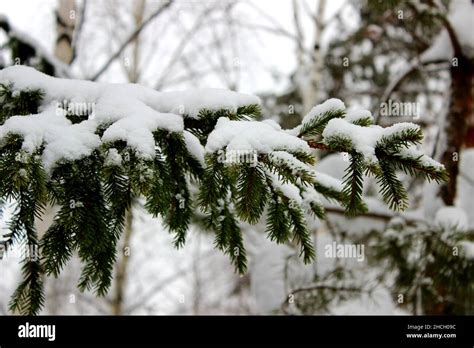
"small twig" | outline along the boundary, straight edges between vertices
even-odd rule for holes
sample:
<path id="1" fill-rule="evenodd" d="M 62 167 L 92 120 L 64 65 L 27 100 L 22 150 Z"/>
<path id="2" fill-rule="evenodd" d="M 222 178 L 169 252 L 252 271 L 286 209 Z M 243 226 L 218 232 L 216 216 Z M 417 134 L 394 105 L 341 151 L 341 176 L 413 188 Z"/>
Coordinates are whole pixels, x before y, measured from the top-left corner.
<path id="1" fill-rule="evenodd" d="M 386 212 L 388 213 L 380 212 L 368 212 L 366 213 L 360 214 L 353 217 L 354 218 L 370 218 L 382 220 L 386 222 L 390 220 L 395 217 L 400 217 L 408 222 L 415 223 L 419 223 L 425 221 L 421 218 L 419 218 L 400 213 L 396 213 Z M 324 206 L 326 212 L 331 213 L 342 215 L 346 215 L 344 208 L 340 207 L 330 206 Z"/>
<path id="2" fill-rule="evenodd" d="M 166 80 L 171 72 L 173 68 L 180 60 L 180 56 L 182 56 L 184 51 L 186 47 L 190 41 L 202 27 L 202 26 L 206 21 L 215 9 L 215 7 L 208 7 L 201 13 L 199 17 L 194 23 L 191 28 L 187 31 L 186 35 L 181 39 L 177 46 L 174 50 L 168 63 L 159 79 L 155 84 L 154 89 L 160 90 L 163 86 Z"/>
<path id="3" fill-rule="evenodd" d="M 136 39 L 136 38 L 147 25 L 151 23 L 153 19 L 159 15 L 172 4 L 173 0 L 168 0 L 160 7 L 147 19 L 138 27 L 136 29 L 123 43 L 119 48 L 106 62 L 89 80 L 93 81 L 97 80 L 109 67 L 114 60 L 118 58 L 129 44 Z"/>
<path id="4" fill-rule="evenodd" d="M 73 34 L 72 49 L 72 55 L 70 64 L 70 66 L 75 59 L 77 55 L 77 48 L 80 35 L 82 31 L 83 26 L 85 19 L 86 8 L 87 4 L 87 0 L 84 0 L 79 19 L 76 29 Z"/>
<path id="5" fill-rule="evenodd" d="M 326 151 L 330 151 L 330 148 L 326 144 L 319 142 L 308 140 L 307 142 L 310 147 L 316 149 L 324 150 Z"/>
<path id="6" fill-rule="evenodd" d="M 420 61 L 415 61 L 410 64 L 409 68 L 402 72 L 399 76 L 395 77 L 385 90 L 381 98 L 381 103 L 387 103 L 392 93 L 399 88 L 400 85 L 414 72 L 422 67 L 427 65 L 434 64 L 445 63 L 445 60 L 429 60 L 431 61 L 418 62 Z M 380 111 L 377 111 L 375 117 L 374 123 L 378 125 L 381 114 L 380 116 Z"/>
<path id="7" fill-rule="evenodd" d="M 292 295 L 302 292 L 305 292 L 319 290 L 342 291 L 355 292 L 363 292 L 365 291 L 361 288 L 355 287 L 341 287 L 326 285 L 316 285 L 312 286 L 301 288 L 296 289 L 291 292 Z"/>

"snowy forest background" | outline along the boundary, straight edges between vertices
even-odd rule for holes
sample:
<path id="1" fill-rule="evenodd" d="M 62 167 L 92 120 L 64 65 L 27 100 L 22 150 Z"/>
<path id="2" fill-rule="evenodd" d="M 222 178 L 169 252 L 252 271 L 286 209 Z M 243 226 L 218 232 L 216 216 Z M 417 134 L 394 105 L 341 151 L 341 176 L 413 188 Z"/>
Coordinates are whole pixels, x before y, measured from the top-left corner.
<path id="1" fill-rule="evenodd" d="M 388 126 L 400 122 L 412 122 L 422 127 L 425 137 L 422 150 L 445 166 L 450 176 L 448 183 L 427 182 L 418 177 L 401 174 L 408 193 L 409 207 L 405 212 L 394 212 L 385 206 L 373 178 L 365 178 L 364 195 L 369 211 L 354 218 L 347 218 L 341 205 L 323 199 L 327 214 L 325 220 L 313 219 L 310 226 L 317 259 L 305 265 L 295 244 L 275 244 L 266 237 L 264 223 L 242 224 L 249 268 L 244 275 L 237 275 L 227 255 L 214 248 L 214 236 L 200 224 L 192 224 L 185 245 L 178 250 L 160 220 L 146 213 L 142 199 L 136 199 L 127 214 L 110 292 L 103 297 L 76 289 L 81 270 L 79 261 L 74 256 L 58 278 L 45 277 L 46 301 L 41 314 L 463 314 L 474 314 L 474 4 L 469 0 L 347 1 L 307 0 L 162 1 L 148 0 L 49 0 L 31 1 L 22 0 L 0 2 L 0 68 L 18 64 L 28 65 L 53 76 L 113 83 L 136 83 L 161 91 L 216 87 L 259 96 L 264 114 L 285 128 L 295 127 L 312 108 L 330 98 L 339 98 L 348 106 L 370 110 L 377 125 Z M 20 278 L 20 259 L 11 252 L 0 261 L 0 314 L 10 314 L 8 304 Z M 331 184 L 340 186 L 348 161 L 345 155 L 318 153 L 317 170 L 334 178 Z M 359 255 L 332 255 L 327 251 L 338 245 L 363 246 Z M 7 234 L 14 202 L 4 202 L 0 234 Z"/>

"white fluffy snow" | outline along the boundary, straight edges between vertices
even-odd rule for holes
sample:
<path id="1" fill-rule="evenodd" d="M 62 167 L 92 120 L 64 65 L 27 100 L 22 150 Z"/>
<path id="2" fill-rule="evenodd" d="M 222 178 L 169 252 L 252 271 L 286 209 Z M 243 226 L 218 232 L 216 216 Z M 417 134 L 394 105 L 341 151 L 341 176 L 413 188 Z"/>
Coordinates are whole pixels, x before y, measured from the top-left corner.
<path id="1" fill-rule="evenodd" d="M 15 116 L 8 119 L 0 128 L 0 141 L 5 138 L 8 134 L 17 134 L 22 136 L 24 140 L 21 148 L 26 152 L 31 154 L 43 144 L 47 144 L 42 155 L 44 167 L 47 171 L 51 169 L 57 161 L 62 159 L 67 160 L 75 160 L 91 154 L 94 149 L 101 145 L 100 137 L 95 134 L 96 125 L 93 120 L 87 121 L 74 125 L 64 116 L 64 112 L 58 111 L 55 106 L 50 105 L 41 113 L 33 117 Z"/>
<path id="2" fill-rule="evenodd" d="M 202 164 L 204 164 L 204 155 L 205 153 L 204 148 L 199 141 L 199 139 L 191 133 L 185 130 L 183 133 L 185 143 L 188 150 L 190 154 Z"/>
<path id="3" fill-rule="evenodd" d="M 260 100 L 257 96 L 233 92 L 228 90 L 211 88 L 205 89 L 189 89 L 185 91 L 173 92 L 163 92 L 160 94 L 158 109 L 177 114 L 184 115 L 189 117 L 196 118 L 202 109 L 212 110 L 227 109 L 235 111 L 240 107 L 252 104 L 256 104 L 260 105 Z"/>
<path id="4" fill-rule="evenodd" d="M 298 187 L 288 182 L 284 182 L 280 179 L 278 175 L 268 170 L 265 170 L 266 174 L 272 181 L 272 185 L 276 191 L 278 191 L 290 200 L 295 202 L 301 205 L 303 201 Z"/>
<path id="5" fill-rule="evenodd" d="M 474 242 L 465 240 L 466 241 L 462 241 L 459 243 L 461 246 L 463 254 L 464 257 L 470 260 L 474 260 Z"/>
<path id="6" fill-rule="evenodd" d="M 23 149 L 31 154 L 44 144 L 43 160 L 45 168 L 50 172 L 60 160 L 76 160 L 88 155 L 102 144 L 119 140 L 123 140 L 141 156 L 145 158 L 152 158 L 155 154 L 155 144 L 153 132 L 162 129 L 172 132 L 184 132 L 183 116 L 196 117 L 201 109 L 215 110 L 223 108 L 234 110 L 239 107 L 250 104 L 260 104 L 257 97 L 224 90 L 208 89 L 161 93 L 148 88 L 132 84 L 108 84 L 86 81 L 54 78 L 39 72 L 32 68 L 23 66 L 12 66 L 0 71 L 0 82 L 13 83 L 14 90 L 41 89 L 46 93 L 38 115 L 13 116 L 0 126 L 0 141 L 10 134 L 19 134 L 24 138 Z M 84 121 L 73 125 L 66 117 L 63 107 L 64 103 L 69 104 L 86 105 L 85 109 L 91 112 L 88 118 L 84 114 Z M 203 162 L 203 150 L 197 139 L 185 131 L 184 136 L 189 152 L 200 161 Z M 100 139 L 96 132 L 98 126 L 109 125 Z M 275 130 L 270 124 L 263 124 L 262 128 Z"/>
<path id="7" fill-rule="evenodd" d="M 448 206 L 440 209 L 437 211 L 435 219 L 435 224 L 444 230 L 448 230 L 455 229 L 459 231 L 464 231 L 468 229 L 468 221 L 466 212 L 462 209 L 457 207 L 452 206 Z"/>
<path id="8" fill-rule="evenodd" d="M 306 164 L 299 160 L 295 157 L 289 153 L 284 151 L 273 151 L 273 152 L 269 154 L 269 159 L 270 159 L 275 163 L 282 163 L 286 165 L 288 167 L 292 169 L 293 173 L 294 174 L 298 172 L 305 171 L 310 171 L 310 167 Z"/>
<path id="9" fill-rule="evenodd" d="M 465 55 L 469 57 L 474 57 L 474 35 L 472 34 L 474 31 L 474 4 L 472 4 L 470 0 L 452 0 L 448 17 L 449 22 L 453 28 L 462 50 Z M 432 45 L 420 56 L 420 61 L 423 62 L 448 60 L 454 57 L 454 50 L 447 30 L 443 29 L 434 40 Z"/>
<path id="10" fill-rule="evenodd" d="M 343 187 L 342 181 L 324 173 L 316 171 L 313 171 L 314 173 L 315 178 L 317 182 L 324 186 L 338 191 L 342 191 Z"/>
<path id="11" fill-rule="evenodd" d="M 108 150 L 107 155 L 105 159 L 104 164 L 106 166 L 121 166 L 123 160 L 117 149 L 113 148 L 112 148 Z"/>
<path id="12" fill-rule="evenodd" d="M 273 125 L 266 122 L 248 121 L 233 121 L 226 118 L 220 118 L 217 123 L 215 128 L 209 135 L 205 148 L 207 153 L 214 152 L 225 147 L 227 151 L 256 151 L 260 153 L 269 153 L 274 150 L 299 151 L 309 152 L 310 148 L 305 141 L 287 133 L 280 129 L 276 129 Z"/>
<path id="13" fill-rule="evenodd" d="M 336 118 L 331 120 L 323 132 L 323 136 L 326 142 L 333 137 L 342 137 L 350 140 L 355 150 L 362 154 L 368 162 L 376 163 L 377 159 L 375 155 L 375 147 L 384 137 L 388 137 L 398 132 L 410 129 L 418 130 L 420 126 L 408 122 L 395 124 L 389 127 L 384 128 L 375 125 L 367 127 L 363 127 L 350 123 L 345 119 L 340 119 Z M 442 169 L 443 165 L 425 155 L 413 146 L 401 149 L 400 153 L 403 157 L 410 158 L 419 158 L 424 165 L 432 166 L 438 169 Z M 362 112 L 357 115 L 364 115 Z"/>
<path id="14" fill-rule="evenodd" d="M 379 126 L 365 127 L 361 127 L 350 123 L 343 119 L 332 119 L 328 124 L 323 133 L 323 136 L 326 141 L 334 137 L 342 137 L 351 141 L 354 148 L 366 157 L 371 158 L 375 158 L 375 146 L 377 142 L 382 136 L 383 128 Z"/>
<path id="15" fill-rule="evenodd" d="M 419 60 L 423 63 L 434 61 L 441 61 L 451 59 L 453 56 L 453 50 L 449 36 L 447 31 L 443 30 L 434 40 L 432 45 L 426 50 L 422 53 Z"/>
<path id="16" fill-rule="evenodd" d="M 469 0 L 453 0 L 450 7 L 450 12 L 448 18 L 450 22 L 456 33 L 458 39 L 463 49 L 463 53 L 468 55 L 472 57 L 472 55 L 474 52 L 474 34 L 473 36 L 474 28 L 474 4 Z"/>
<path id="17" fill-rule="evenodd" d="M 312 108 L 308 114 L 303 118 L 302 125 L 303 125 L 313 120 L 314 118 L 319 116 L 329 111 L 341 110 L 345 110 L 345 106 L 343 102 L 339 99 L 335 98 L 331 98 L 320 104 Z"/>
<path id="18" fill-rule="evenodd" d="M 436 161 L 430 157 L 426 155 L 415 147 L 413 146 L 409 146 L 411 147 L 400 149 L 400 153 L 403 157 L 407 158 L 411 158 L 418 159 L 421 161 L 424 166 L 431 166 L 439 170 L 444 169 L 444 165 Z"/>
<path id="19" fill-rule="evenodd" d="M 373 121 L 373 117 L 370 111 L 369 110 L 361 109 L 350 109 L 352 110 L 348 110 L 345 119 L 350 122 L 353 123 L 357 121 L 362 119 L 369 118 Z"/>

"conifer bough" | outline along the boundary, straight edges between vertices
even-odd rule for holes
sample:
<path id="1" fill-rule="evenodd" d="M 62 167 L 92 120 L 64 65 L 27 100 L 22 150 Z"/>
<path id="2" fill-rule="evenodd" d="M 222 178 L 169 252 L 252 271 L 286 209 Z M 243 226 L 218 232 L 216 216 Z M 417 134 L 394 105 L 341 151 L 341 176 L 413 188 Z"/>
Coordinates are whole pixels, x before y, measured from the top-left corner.
<path id="1" fill-rule="evenodd" d="M 367 211 L 362 196 L 364 174 L 377 177 L 384 200 L 394 210 L 404 210 L 407 205 L 407 194 L 397 175 L 400 170 L 411 175 L 421 174 L 428 180 L 442 181 L 447 179 L 444 167 L 415 149 L 424 136 L 416 124 L 402 123 L 386 128 L 372 125 L 372 116 L 366 109 L 347 113 L 343 101 L 331 99 L 313 108 L 297 128 L 284 131 L 274 120 L 259 121 L 261 110 L 258 98 L 225 90 L 211 89 L 161 93 L 141 86 L 129 84 L 109 84 L 53 78 L 28 67 L 15 66 L 0 70 L 0 202 L 14 202 L 15 209 L 9 222 L 9 231 L 1 240 L 3 250 L 7 251 L 16 243 L 40 248 L 40 258 L 25 255 L 23 262 L 23 279 L 11 299 L 10 310 L 25 314 L 37 314 L 44 303 L 43 274 L 57 276 L 74 253 L 80 257 L 83 267 L 78 286 L 80 290 L 93 290 L 99 295 L 106 294 L 112 279 L 117 244 L 124 226 L 124 217 L 134 198 L 142 197 L 150 214 L 160 217 L 175 237 L 174 242 L 178 248 L 185 243 L 188 228 L 195 218 L 204 219 L 206 227 L 215 232 L 215 245 L 230 257 L 238 272 L 245 272 L 247 260 L 240 222 L 254 224 L 265 218 L 267 237 L 278 243 L 297 242 L 305 262 L 311 262 L 315 255 L 307 220 L 313 218 L 323 219 L 325 212 L 320 198 L 325 197 L 340 202 L 351 216 Z M 313 147 L 348 153 L 350 159 L 343 183 L 316 171 Z M 52 224 L 42 237 L 37 235 L 34 218 L 41 218 L 47 205 L 59 206 Z"/>

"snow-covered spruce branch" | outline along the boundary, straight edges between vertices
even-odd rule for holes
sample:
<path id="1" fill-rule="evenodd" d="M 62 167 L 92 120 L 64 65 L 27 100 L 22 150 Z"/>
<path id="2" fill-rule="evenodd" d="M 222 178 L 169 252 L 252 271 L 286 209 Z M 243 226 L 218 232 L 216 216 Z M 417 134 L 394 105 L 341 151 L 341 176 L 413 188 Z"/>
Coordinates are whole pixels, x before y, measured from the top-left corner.
<path id="1" fill-rule="evenodd" d="M 247 263 L 240 221 L 255 223 L 265 218 L 269 238 L 279 243 L 296 240 L 305 261 L 310 262 L 315 256 L 307 221 L 311 217 L 324 218 L 325 211 L 320 201 L 321 196 L 340 202 L 349 214 L 363 213 L 362 186 L 364 173 L 374 175 L 378 178 L 384 198 L 391 208 L 401 210 L 407 206 L 406 192 L 396 174 L 399 169 L 411 175 L 420 173 L 429 180 L 447 180 L 443 166 L 418 151 L 415 147 L 422 139 L 420 127 L 410 123 L 400 124 L 387 128 L 372 125 L 372 115 L 367 111 L 347 112 L 341 100 L 331 99 L 311 110 L 298 128 L 285 130 L 271 120 L 256 121 L 261 112 L 258 97 L 214 89 L 161 93 L 138 85 L 101 83 L 53 78 L 28 67 L 14 66 L 0 71 L 0 198 L 16 202 L 9 237 L 1 243 L 8 249 L 17 241 L 41 247 L 41 259 L 26 257 L 24 261 L 24 279 L 13 296 L 11 310 L 23 313 L 38 313 L 44 300 L 41 284 L 41 274 L 57 276 L 72 254 L 77 253 L 84 264 L 78 288 L 93 290 L 99 295 L 106 294 L 111 281 L 117 243 L 123 229 L 125 213 L 134 197 L 144 197 L 148 211 L 154 216 L 159 216 L 174 235 L 176 247 L 182 246 L 197 210 L 201 210 L 207 227 L 216 233 L 215 246 L 228 254 L 239 272 L 245 272 Z M 308 144 L 323 144 L 327 150 L 349 152 L 350 160 L 342 189 L 335 179 L 316 172 L 314 152 Z M 43 236 L 37 236 L 34 223 L 48 203 L 60 207 L 53 223 Z"/>
<path id="2" fill-rule="evenodd" d="M 422 298 L 424 302 L 435 304 L 430 307 L 426 306 L 422 313 L 418 312 L 417 306 L 413 306 L 413 314 L 435 315 L 439 313 L 439 307 L 447 306 L 446 313 L 471 314 L 474 310 L 474 302 L 469 300 L 474 290 L 474 231 L 468 228 L 467 217 L 462 209 L 451 207 L 444 207 L 438 211 L 433 221 L 417 224 L 412 224 L 403 219 L 397 218 L 390 221 L 385 232 L 374 236 L 373 244 L 374 248 L 374 262 L 383 261 L 386 265 L 386 269 L 379 275 L 382 281 L 390 275 L 397 274 L 393 280 L 393 293 L 405 295 L 404 304 L 415 304 Z"/>

